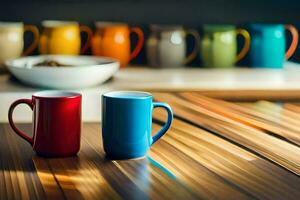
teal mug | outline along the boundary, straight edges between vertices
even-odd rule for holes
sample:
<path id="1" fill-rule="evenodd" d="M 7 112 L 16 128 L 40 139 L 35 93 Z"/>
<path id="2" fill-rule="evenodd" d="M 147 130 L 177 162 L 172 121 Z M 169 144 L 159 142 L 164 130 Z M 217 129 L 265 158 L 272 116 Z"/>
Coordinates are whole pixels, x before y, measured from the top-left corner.
<path id="1" fill-rule="evenodd" d="M 249 54 L 249 62 L 250 66 L 266 68 L 282 68 L 285 60 L 289 59 L 292 56 L 296 49 L 298 44 L 298 32 L 296 28 L 291 25 L 275 24 L 250 24 L 249 29 L 252 41 L 251 42 Z M 286 43 L 285 30 L 289 30 L 292 36 L 292 41 L 287 51 L 286 50 Z"/>
<path id="2" fill-rule="evenodd" d="M 235 26 L 227 25 L 204 25 L 204 34 L 203 38 L 201 42 L 201 55 L 203 62 L 204 66 L 207 67 L 224 68 L 233 67 L 237 61 L 241 60 L 247 53 L 249 49 L 250 45 L 250 36 L 248 32 L 244 29 L 236 29 Z M 238 54 L 237 52 L 237 35 L 241 35 L 245 38 L 244 46 Z"/>
<path id="3" fill-rule="evenodd" d="M 173 111 L 167 103 L 159 102 L 153 102 L 153 98 L 151 94 L 146 92 L 130 91 L 115 91 L 113 92 L 108 92 L 102 96 L 102 129 L 103 145 L 106 156 L 110 159 L 133 159 L 145 156 L 150 147 L 164 135 L 170 127 L 173 119 Z M 159 106 L 167 111 L 167 120 L 161 129 L 152 137 L 151 133 L 152 121 L 152 111 Z"/>

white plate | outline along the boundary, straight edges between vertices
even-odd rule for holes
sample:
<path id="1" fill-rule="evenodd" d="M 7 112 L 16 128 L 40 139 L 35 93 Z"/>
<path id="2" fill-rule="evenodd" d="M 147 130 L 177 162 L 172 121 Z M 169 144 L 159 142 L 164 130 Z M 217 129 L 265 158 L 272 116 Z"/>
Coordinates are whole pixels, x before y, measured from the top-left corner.
<path id="1" fill-rule="evenodd" d="M 48 88 L 64 89 L 71 88 L 73 89 L 94 86 L 102 83 L 110 78 L 119 68 L 119 62 L 111 58 L 100 57 L 86 56 L 76 56 L 54 55 L 47 55 L 43 56 L 32 56 L 15 59 L 7 61 L 6 64 L 10 72 L 18 79 L 22 82 L 30 85 L 43 87 Z M 45 60 L 53 60 L 62 64 L 71 65 L 73 66 L 59 67 L 33 66 L 36 64 L 44 61 Z"/>

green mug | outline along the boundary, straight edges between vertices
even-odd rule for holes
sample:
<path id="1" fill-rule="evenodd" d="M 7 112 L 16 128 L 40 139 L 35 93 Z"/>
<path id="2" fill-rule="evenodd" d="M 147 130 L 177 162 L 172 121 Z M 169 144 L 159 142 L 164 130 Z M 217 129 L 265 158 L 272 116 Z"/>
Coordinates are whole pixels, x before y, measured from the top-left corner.
<path id="1" fill-rule="evenodd" d="M 201 56 L 205 67 L 226 68 L 233 67 L 237 61 L 241 60 L 247 53 L 249 49 L 250 45 L 250 36 L 247 30 L 241 29 L 236 29 L 235 26 L 227 25 L 204 25 L 204 36 L 201 42 Z M 237 35 L 241 35 L 245 38 L 244 46 L 238 54 L 237 52 Z"/>

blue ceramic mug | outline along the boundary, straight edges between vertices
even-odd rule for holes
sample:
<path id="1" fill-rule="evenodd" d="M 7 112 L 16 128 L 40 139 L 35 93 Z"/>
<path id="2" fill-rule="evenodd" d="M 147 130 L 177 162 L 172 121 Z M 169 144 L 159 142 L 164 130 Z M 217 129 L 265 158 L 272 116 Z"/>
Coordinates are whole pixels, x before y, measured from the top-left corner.
<path id="1" fill-rule="evenodd" d="M 298 32 L 296 28 L 292 25 L 272 24 L 252 24 L 249 26 L 249 30 L 251 37 L 251 43 L 249 53 L 249 59 L 250 65 L 255 67 L 272 68 L 282 68 L 285 60 L 289 59 L 293 54 L 297 48 L 298 40 Z M 289 30 L 292 35 L 292 41 L 290 46 L 286 52 L 286 44 L 285 29 Z"/>
<path id="2" fill-rule="evenodd" d="M 172 110 L 168 104 L 160 102 L 154 102 L 151 93 L 132 91 L 115 91 L 107 93 L 102 96 L 102 134 L 104 150 L 108 158 L 113 159 L 131 159 L 145 156 L 151 145 L 155 143 L 158 139 L 164 135 L 171 125 L 173 118 Z M 168 116 L 167 121 L 160 131 L 152 137 L 151 133 L 152 119 L 152 114 L 153 108 L 162 107 L 167 111 Z"/>

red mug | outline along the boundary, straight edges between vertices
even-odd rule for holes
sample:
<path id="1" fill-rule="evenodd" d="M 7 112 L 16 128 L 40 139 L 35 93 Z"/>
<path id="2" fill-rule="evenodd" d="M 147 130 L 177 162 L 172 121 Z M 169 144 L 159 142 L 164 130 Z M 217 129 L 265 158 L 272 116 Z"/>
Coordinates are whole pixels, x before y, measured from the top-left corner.
<path id="1" fill-rule="evenodd" d="M 62 157 L 76 155 L 80 148 L 81 122 L 81 94 L 71 92 L 49 91 L 44 91 L 42 92 L 38 92 L 32 95 L 32 99 L 20 99 L 14 102 L 9 108 L 8 117 L 10 125 L 17 134 L 32 145 L 34 151 L 39 155 L 47 157 Z M 33 135 L 32 138 L 17 128 L 12 119 L 13 111 L 17 105 L 22 103 L 27 104 L 33 111 L 33 121 L 32 125 Z"/>

